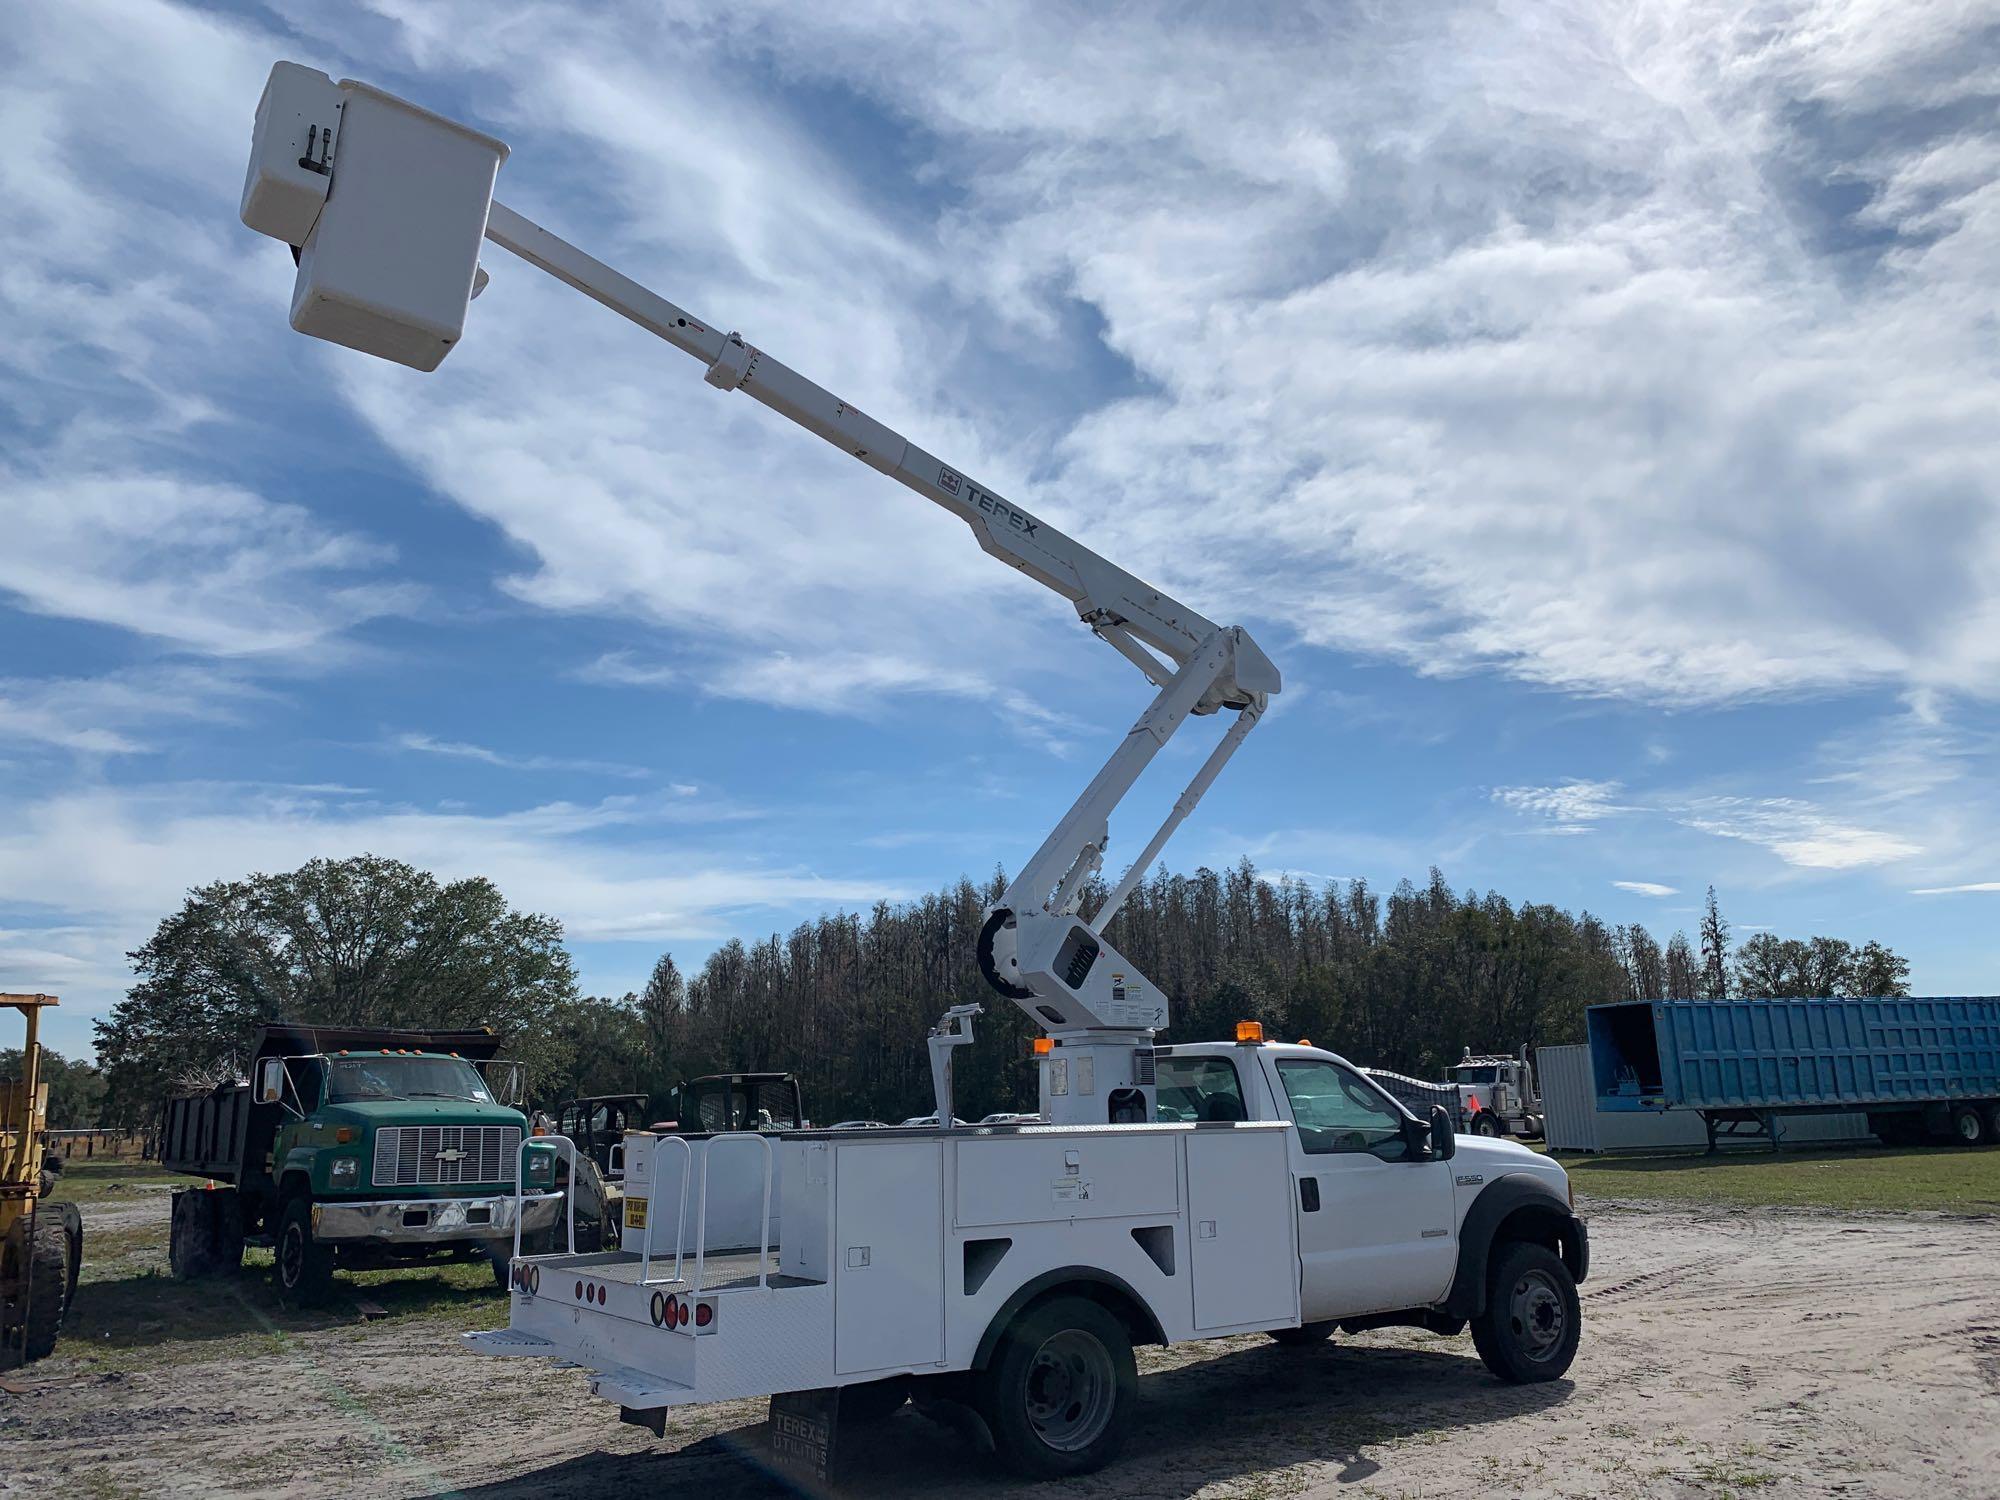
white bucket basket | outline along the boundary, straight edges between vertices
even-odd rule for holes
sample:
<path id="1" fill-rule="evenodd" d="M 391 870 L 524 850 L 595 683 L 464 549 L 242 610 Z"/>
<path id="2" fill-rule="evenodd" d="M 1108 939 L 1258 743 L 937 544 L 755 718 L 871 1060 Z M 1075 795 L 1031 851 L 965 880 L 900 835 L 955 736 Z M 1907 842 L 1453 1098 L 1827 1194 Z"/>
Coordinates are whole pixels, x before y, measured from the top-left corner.
<path id="1" fill-rule="evenodd" d="M 498 169 L 509 149 L 498 140 L 355 80 L 340 81 L 342 101 L 328 198 L 301 250 L 290 318 L 293 329 L 421 370 L 434 370 L 461 336 Z"/>

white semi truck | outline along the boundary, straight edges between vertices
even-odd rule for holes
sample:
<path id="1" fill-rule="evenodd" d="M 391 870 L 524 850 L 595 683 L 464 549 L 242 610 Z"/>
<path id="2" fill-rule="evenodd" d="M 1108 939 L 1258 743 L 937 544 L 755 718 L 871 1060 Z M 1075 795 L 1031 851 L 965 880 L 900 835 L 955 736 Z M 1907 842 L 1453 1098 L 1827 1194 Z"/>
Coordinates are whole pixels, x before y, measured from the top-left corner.
<path id="1" fill-rule="evenodd" d="M 472 297 L 485 286 L 481 241 L 497 244 L 699 360 L 711 387 L 742 391 L 959 518 L 986 552 L 1065 597 L 1088 628 L 1136 667 L 1157 692 L 1097 774 L 985 915 L 977 955 L 986 982 L 1037 1022 L 1040 1124 L 973 1127 L 955 1123 L 950 1065 L 981 1007 L 954 1005 L 929 1038 L 938 1127 L 627 1135 L 625 1227 L 619 1251 L 513 1257 L 510 1328 L 466 1337 L 485 1354 L 550 1357 L 588 1370 L 594 1392 L 657 1431 L 673 1406 L 769 1394 L 777 1445 L 823 1462 L 836 1420 L 917 1396 L 968 1411 L 1013 1467 L 1046 1478 L 1091 1471 L 1114 1454 L 1132 1408 L 1135 1345 L 1263 1331 L 1288 1344 L 1389 1324 L 1472 1334 L 1486 1365 L 1509 1381 L 1551 1380 L 1566 1372 L 1576 1348 L 1588 1243 L 1560 1167 L 1508 1141 L 1457 1141 L 1444 1110 L 1422 1121 L 1331 1052 L 1270 1044 L 1247 1022 L 1235 1042 L 1157 1047 L 1169 999 L 1104 937 L 1120 906 L 1280 691 L 1280 673 L 1241 626 L 1216 625 L 733 334 L 725 334 L 493 200 L 505 144 L 360 82 L 277 63 L 258 107 L 241 213 L 245 224 L 294 248 L 293 328 L 420 370 L 435 370 L 461 337 Z M 1108 844 L 1110 816 L 1160 749 L 1189 719 L 1228 713 L 1227 726 L 1158 828 L 1094 911 L 1081 911 Z"/>

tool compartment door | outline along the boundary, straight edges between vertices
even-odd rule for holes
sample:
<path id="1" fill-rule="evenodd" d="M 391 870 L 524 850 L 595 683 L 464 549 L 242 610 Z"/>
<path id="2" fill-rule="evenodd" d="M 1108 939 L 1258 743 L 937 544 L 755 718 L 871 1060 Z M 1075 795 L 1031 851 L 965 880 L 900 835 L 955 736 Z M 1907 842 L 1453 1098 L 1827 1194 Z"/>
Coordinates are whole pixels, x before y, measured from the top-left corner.
<path id="1" fill-rule="evenodd" d="M 943 1293 L 944 1216 L 941 1143 L 934 1141 L 839 1144 L 835 1153 L 835 1371 L 840 1375 L 935 1364 L 944 1356 Z"/>
<path id="2" fill-rule="evenodd" d="M 1299 1304 L 1300 1275 L 1285 1128 L 1198 1127 L 1186 1137 L 1188 1219 L 1195 1329 L 1206 1332 L 1248 1325 L 1270 1326 L 1297 1320 Z"/>

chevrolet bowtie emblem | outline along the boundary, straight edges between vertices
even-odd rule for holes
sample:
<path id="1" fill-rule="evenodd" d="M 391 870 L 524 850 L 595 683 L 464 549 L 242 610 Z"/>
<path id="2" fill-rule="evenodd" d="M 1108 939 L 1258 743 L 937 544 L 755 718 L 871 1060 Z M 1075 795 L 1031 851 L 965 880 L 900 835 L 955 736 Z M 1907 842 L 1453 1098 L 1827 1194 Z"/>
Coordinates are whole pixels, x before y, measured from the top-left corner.
<path id="1" fill-rule="evenodd" d="M 448 1148 L 435 1153 L 435 1160 L 441 1162 L 456 1162 L 462 1160 L 467 1153 L 455 1148 Z"/>

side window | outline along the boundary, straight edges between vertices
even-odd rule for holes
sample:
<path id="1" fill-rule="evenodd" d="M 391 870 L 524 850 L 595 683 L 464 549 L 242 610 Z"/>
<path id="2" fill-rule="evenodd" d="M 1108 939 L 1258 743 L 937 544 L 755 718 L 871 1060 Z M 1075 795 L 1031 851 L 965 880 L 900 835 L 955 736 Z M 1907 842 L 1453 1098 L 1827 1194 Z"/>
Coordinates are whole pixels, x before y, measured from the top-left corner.
<path id="1" fill-rule="evenodd" d="M 1156 1121 L 1167 1123 L 1211 1123 L 1248 1120 L 1235 1063 L 1226 1058 L 1197 1056 L 1185 1057 L 1156 1057 L 1157 1102 Z"/>
<path id="2" fill-rule="evenodd" d="M 1303 1150 L 1310 1154 L 1369 1153 L 1389 1161 L 1403 1160 L 1409 1148 L 1403 1132 L 1405 1117 L 1375 1090 L 1346 1068 L 1313 1059 L 1279 1060 L 1278 1071 L 1292 1108 Z"/>

